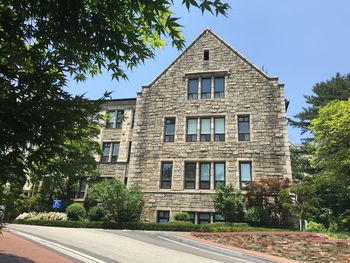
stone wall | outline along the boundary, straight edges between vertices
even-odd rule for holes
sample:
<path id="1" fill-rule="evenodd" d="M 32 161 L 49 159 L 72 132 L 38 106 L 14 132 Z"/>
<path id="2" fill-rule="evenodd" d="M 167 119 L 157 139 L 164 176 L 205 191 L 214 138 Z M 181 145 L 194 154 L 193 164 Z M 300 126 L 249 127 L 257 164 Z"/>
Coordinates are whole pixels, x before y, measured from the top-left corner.
<path id="1" fill-rule="evenodd" d="M 216 212 L 212 204 L 211 198 L 210 194 L 204 191 L 183 191 L 179 192 L 167 191 L 162 191 L 150 192 L 144 192 L 144 199 L 145 203 L 142 217 L 149 220 L 153 222 L 155 221 L 157 211 L 170 211 L 170 220 L 172 220 L 176 212 Z"/>
<path id="2" fill-rule="evenodd" d="M 133 112 L 135 108 L 136 100 L 134 99 L 123 99 L 119 100 L 111 100 L 106 102 L 103 106 L 103 113 L 114 110 L 124 110 L 124 121 L 121 129 L 113 128 L 102 128 L 98 140 L 101 146 L 103 142 L 119 142 L 119 151 L 117 163 L 99 163 L 99 169 L 102 177 L 111 178 L 116 178 L 124 182 L 124 178 L 128 176 L 129 147 L 132 140 L 132 133 L 133 129 L 132 125 L 133 119 Z M 96 156 L 96 159 L 99 160 L 101 156 Z"/>
<path id="3" fill-rule="evenodd" d="M 123 182 L 126 175 L 127 169 L 127 165 L 124 163 L 102 163 L 99 165 L 99 169 L 102 177 L 113 178 L 117 178 Z"/>
<path id="4" fill-rule="evenodd" d="M 140 186 L 146 194 L 145 218 L 154 221 L 159 201 L 166 202 L 170 212 L 182 210 L 186 208 L 181 204 L 174 204 L 172 200 L 178 198 L 183 192 L 187 200 L 192 200 L 191 204 L 186 209 L 202 209 L 206 212 L 213 210 L 213 205 L 209 200 L 204 207 L 201 199 L 196 199 L 197 195 L 208 196 L 213 190 L 213 184 L 210 190 L 197 190 L 190 193 L 184 186 L 184 164 L 189 161 L 201 162 L 206 161 L 210 162 L 217 161 L 226 162 L 226 184 L 232 184 L 239 188 L 239 172 L 238 165 L 239 161 L 252 161 L 252 180 L 268 176 L 291 178 L 290 161 L 285 111 L 284 86 L 278 83 L 278 79 L 269 77 L 259 70 L 210 31 L 208 29 L 152 83 L 148 86 L 143 87 L 142 92 L 138 94 L 136 106 L 136 115 L 129 174 L 129 182 Z M 225 142 L 186 142 L 186 118 L 191 117 L 204 117 L 210 117 L 221 116 L 225 117 Z M 189 77 L 225 76 L 225 98 L 187 100 L 187 86 Z M 171 161 L 173 165 L 171 194 L 159 197 L 162 191 L 159 186 L 161 163 L 165 161 Z M 238 114 L 250 114 L 251 141 L 238 141 L 237 124 L 237 118 Z M 175 142 L 164 142 L 164 121 L 166 117 L 176 117 Z M 203 61 L 203 50 L 210 50 L 210 61 Z M 155 202 L 148 202 L 148 200 L 158 200 Z"/>
<path id="5" fill-rule="evenodd" d="M 350 263 L 350 240 L 330 240 L 323 236 L 311 233 L 289 232 L 272 232 L 240 233 L 236 233 L 192 233 L 193 236 L 218 243 L 222 244 L 256 251 L 270 254 L 271 255 L 283 257 L 303 262 L 312 262 L 333 263 L 337 262 L 342 263 Z"/>

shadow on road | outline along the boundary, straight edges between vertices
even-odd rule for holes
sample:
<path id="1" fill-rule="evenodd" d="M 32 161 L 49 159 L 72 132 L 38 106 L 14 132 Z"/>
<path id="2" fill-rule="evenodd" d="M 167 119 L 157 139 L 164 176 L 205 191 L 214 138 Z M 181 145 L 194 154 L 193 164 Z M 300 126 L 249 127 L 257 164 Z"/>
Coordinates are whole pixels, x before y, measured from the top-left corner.
<path id="1" fill-rule="evenodd" d="M 36 263 L 36 262 L 28 258 L 18 256 L 11 254 L 6 253 L 2 253 L 2 251 L 0 251 L 0 263 Z"/>

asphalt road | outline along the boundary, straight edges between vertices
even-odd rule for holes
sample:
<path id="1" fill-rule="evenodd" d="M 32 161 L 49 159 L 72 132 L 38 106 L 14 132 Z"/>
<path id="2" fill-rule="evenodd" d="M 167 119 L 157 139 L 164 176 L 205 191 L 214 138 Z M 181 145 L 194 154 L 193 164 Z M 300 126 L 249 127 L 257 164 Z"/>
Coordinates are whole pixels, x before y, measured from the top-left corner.
<path id="1" fill-rule="evenodd" d="M 103 263 L 108 262 L 143 263 L 197 263 L 195 262 L 206 263 L 224 262 L 231 263 L 269 262 L 265 260 L 256 259 L 246 255 L 178 237 L 176 232 L 141 231 L 119 230 L 84 229 L 49 227 L 22 225 L 8 225 L 7 227 L 14 233 L 33 240 L 41 244 L 57 250 L 74 258 L 79 262 L 94 262 Z"/>

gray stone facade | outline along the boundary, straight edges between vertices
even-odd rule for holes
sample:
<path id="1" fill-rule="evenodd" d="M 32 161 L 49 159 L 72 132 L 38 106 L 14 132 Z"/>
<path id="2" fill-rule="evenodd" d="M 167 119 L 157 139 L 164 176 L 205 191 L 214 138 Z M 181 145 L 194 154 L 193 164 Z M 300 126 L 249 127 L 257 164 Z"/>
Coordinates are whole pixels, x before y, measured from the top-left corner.
<path id="1" fill-rule="evenodd" d="M 145 193 L 145 207 L 143 213 L 143 219 L 156 222 L 158 210 L 169 212 L 170 219 L 178 211 L 194 212 L 195 220 L 202 213 L 209 213 L 212 222 L 214 209 L 210 196 L 215 190 L 215 163 L 223 163 L 225 168 L 225 183 L 240 187 L 240 162 L 249 163 L 252 181 L 263 177 L 284 177 L 291 178 L 291 172 L 285 109 L 284 86 L 278 83 L 278 79 L 269 77 L 209 30 L 205 30 L 167 69 L 149 85 L 143 87 L 136 100 L 112 100 L 105 105 L 104 111 L 123 109 L 126 118 L 121 129 L 103 129 L 99 138 L 99 142 L 119 142 L 120 144 L 117 163 L 106 163 L 100 165 L 102 176 L 115 177 L 129 184 L 138 184 Z M 161 189 L 160 175 L 163 162 L 172 163 L 171 189 Z M 196 163 L 196 171 L 195 189 L 185 189 L 185 166 L 187 162 Z M 238 116 L 249 116 L 249 140 L 243 142 L 238 138 Z M 209 189 L 200 189 L 200 163 L 210 163 L 210 176 Z M 165 118 L 175 118 L 174 142 L 164 142 Z M 197 142 L 188 142 L 187 139 L 187 119 L 197 119 Z M 215 118 L 224 118 L 224 141 L 215 141 Z M 201 136 L 201 121 L 204 117 L 210 119 L 210 130 L 209 141 L 198 141 Z M 190 79 L 198 79 L 198 99 L 188 100 L 188 83 Z M 216 78 L 224 78 L 224 98 L 215 98 L 214 88 Z M 201 78 L 209 79 L 211 90 L 207 99 L 201 99 Z M 203 51 L 209 51 L 209 60 L 203 60 Z"/>

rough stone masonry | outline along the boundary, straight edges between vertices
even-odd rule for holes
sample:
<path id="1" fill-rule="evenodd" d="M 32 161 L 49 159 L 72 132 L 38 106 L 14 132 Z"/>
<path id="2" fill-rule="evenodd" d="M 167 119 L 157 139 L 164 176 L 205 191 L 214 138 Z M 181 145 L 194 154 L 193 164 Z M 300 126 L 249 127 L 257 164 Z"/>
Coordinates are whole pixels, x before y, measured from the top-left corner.
<path id="1" fill-rule="evenodd" d="M 145 195 L 144 219 L 151 221 L 170 220 L 177 211 L 192 212 L 192 220 L 197 223 L 216 220 L 215 212 L 211 198 L 215 188 L 217 178 L 223 178 L 225 184 L 232 184 L 239 189 L 243 180 L 253 180 L 265 177 L 282 177 L 291 178 L 291 171 L 286 118 L 286 109 L 283 84 L 279 84 L 277 78 L 270 77 L 260 70 L 221 39 L 209 30 L 205 30 L 182 54 L 149 85 L 143 87 L 136 99 L 112 100 L 105 105 L 104 111 L 124 110 L 125 121 L 121 129 L 109 128 L 103 129 L 99 138 L 99 142 L 119 142 L 119 155 L 116 163 L 101 163 L 100 167 L 102 176 L 115 177 L 129 184 L 136 184 L 141 187 Z M 248 139 L 240 140 L 239 116 L 248 116 Z M 224 134 L 221 140 L 216 140 L 217 118 L 224 120 Z M 194 135 L 195 141 L 188 141 L 189 119 L 195 120 L 196 125 Z M 174 140 L 166 141 L 166 123 L 169 119 L 174 121 L 174 129 L 170 129 Z M 221 96 L 216 97 L 216 79 L 223 79 L 224 90 Z M 189 96 L 191 82 L 199 84 L 197 98 Z M 162 176 L 167 179 L 167 187 L 162 187 Z M 207 135 L 203 135 L 205 127 L 203 118 L 207 120 Z M 164 170 L 164 164 L 170 164 L 171 170 Z M 191 178 L 190 172 L 194 181 L 188 183 L 186 177 Z M 189 172 L 189 162 L 193 166 Z M 200 140 L 206 136 L 206 141 Z"/>

